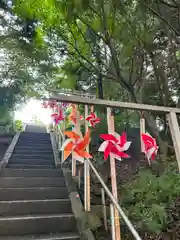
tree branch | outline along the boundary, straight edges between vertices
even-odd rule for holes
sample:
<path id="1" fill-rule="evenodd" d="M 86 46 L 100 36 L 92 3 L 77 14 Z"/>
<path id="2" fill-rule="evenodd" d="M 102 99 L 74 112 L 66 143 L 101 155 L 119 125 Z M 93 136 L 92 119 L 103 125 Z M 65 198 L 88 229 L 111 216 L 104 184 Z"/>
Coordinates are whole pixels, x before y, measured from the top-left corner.
<path id="1" fill-rule="evenodd" d="M 178 8 L 178 6 L 176 5 L 171 4 L 166 2 L 163 0 L 159 0 L 159 2 L 171 8 L 179 9 Z"/>
<path id="2" fill-rule="evenodd" d="M 174 31 L 174 32 L 178 37 L 180 34 L 180 32 L 175 29 L 163 16 L 158 13 L 152 8 L 146 4 L 144 5 L 156 16 L 160 19 L 173 31 Z"/>

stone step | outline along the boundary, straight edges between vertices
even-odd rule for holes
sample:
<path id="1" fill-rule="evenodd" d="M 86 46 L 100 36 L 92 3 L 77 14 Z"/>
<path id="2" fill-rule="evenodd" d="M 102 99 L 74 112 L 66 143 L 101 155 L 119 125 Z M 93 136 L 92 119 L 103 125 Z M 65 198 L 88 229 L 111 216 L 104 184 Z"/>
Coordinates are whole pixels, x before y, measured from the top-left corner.
<path id="1" fill-rule="evenodd" d="M 23 235 L 38 234 L 59 233 L 68 232 L 72 232 L 76 231 L 76 222 L 74 217 L 73 214 L 53 214 L 49 215 L 38 215 L 24 216 L 4 217 L 0 217 L 0 235 L 3 236 L 13 235 L 14 236 Z"/>
<path id="2" fill-rule="evenodd" d="M 63 172 L 59 169 L 52 169 L 54 170 L 48 169 L 13 169 L 5 168 L 0 172 L 0 176 L 5 177 L 50 177 L 54 178 L 59 177 L 64 177 Z"/>
<path id="3" fill-rule="evenodd" d="M 68 199 L 50 199 L 48 200 L 33 200 L 5 201 L 0 201 L 0 216 L 9 216 L 22 215 L 41 214 L 53 214 L 72 213 L 71 204 L 70 200 Z"/>
<path id="4" fill-rule="evenodd" d="M 45 165 L 53 166 L 55 165 L 55 161 L 53 159 L 49 160 L 37 159 L 23 159 L 13 158 L 9 160 L 9 164 L 20 164 L 29 165 L 27 166 L 32 165 L 40 165 L 44 166 Z"/>
<path id="5" fill-rule="evenodd" d="M 62 233 L 58 234 L 52 234 L 40 235 L 36 236 L 34 235 L 29 236 L 25 235 L 21 236 L 6 236 L 0 237 L 0 240 L 80 240 L 79 236 L 75 233 L 65 233 L 61 234 Z"/>
<path id="6" fill-rule="evenodd" d="M 66 187 L 36 187 L 32 188 L 0 188 L 0 201 L 21 200 L 35 200 L 54 199 L 67 199 L 69 196 L 68 192 Z"/>
<path id="7" fill-rule="evenodd" d="M 65 179 L 63 178 L 55 177 L 57 178 L 43 177 L 6 177 L 1 177 L 0 182 L 0 188 L 16 188 L 41 187 L 64 187 L 66 186 Z"/>
<path id="8" fill-rule="evenodd" d="M 48 165 L 40 165 L 36 164 L 32 165 L 28 164 L 30 165 L 26 164 L 9 164 L 8 163 L 7 168 L 16 169 L 14 168 L 23 169 L 54 169 L 57 167 L 54 165 L 49 165 L 49 162 Z"/>

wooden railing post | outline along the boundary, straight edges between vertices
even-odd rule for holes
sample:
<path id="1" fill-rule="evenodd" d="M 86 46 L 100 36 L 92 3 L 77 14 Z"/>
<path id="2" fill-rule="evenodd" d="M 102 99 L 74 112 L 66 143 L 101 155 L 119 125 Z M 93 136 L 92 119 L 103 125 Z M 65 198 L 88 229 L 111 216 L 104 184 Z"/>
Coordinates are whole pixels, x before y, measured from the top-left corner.
<path id="1" fill-rule="evenodd" d="M 112 157 L 110 157 L 110 161 L 111 177 L 112 193 L 115 199 L 118 201 L 117 186 L 116 174 L 116 170 L 115 159 Z M 119 218 L 119 214 L 116 208 L 114 208 L 114 213 L 115 217 L 114 221 L 115 237 L 116 240 L 120 240 L 121 239 L 120 224 Z M 114 116 L 112 116 L 111 109 L 109 108 L 107 108 L 107 114 L 108 132 L 110 133 L 114 133 L 115 131 L 114 120 Z"/>
<path id="2" fill-rule="evenodd" d="M 84 203 L 85 211 L 90 211 L 90 172 L 88 160 L 87 162 L 85 158 L 84 163 L 84 182 L 85 180 L 84 185 Z M 85 105 L 85 119 L 88 115 L 88 107 L 89 106 Z M 86 119 L 85 122 L 85 131 L 87 132 L 89 129 L 88 122 L 86 122 Z M 86 148 L 86 151 L 89 152 L 89 144 Z"/>
<path id="3" fill-rule="evenodd" d="M 176 113 L 174 112 L 170 112 L 167 116 L 168 120 L 171 133 L 174 147 L 177 161 L 179 170 L 180 173 L 180 134 L 179 125 L 177 119 Z"/>
<path id="4" fill-rule="evenodd" d="M 116 231 L 115 226 L 115 209 L 113 205 L 114 204 L 110 204 L 110 209 L 111 223 L 111 230 L 112 240 L 116 240 L 116 232 L 115 229 Z"/>
<path id="5" fill-rule="evenodd" d="M 144 152 L 144 144 L 141 137 L 141 134 L 145 133 L 145 120 L 146 119 L 142 118 L 140 120 L 140 136 L 141 148 L 141 152 Z"/>
<path id="6" fill-rule="evenodd" d="M 104 188 L 101 188 L 101 196 L 103 211 L 102 209 L 104 222 L 104 227 L 107 233 L 108 230 L 107 219 L 107 211 L 106 207 L 105 194 Z"/>

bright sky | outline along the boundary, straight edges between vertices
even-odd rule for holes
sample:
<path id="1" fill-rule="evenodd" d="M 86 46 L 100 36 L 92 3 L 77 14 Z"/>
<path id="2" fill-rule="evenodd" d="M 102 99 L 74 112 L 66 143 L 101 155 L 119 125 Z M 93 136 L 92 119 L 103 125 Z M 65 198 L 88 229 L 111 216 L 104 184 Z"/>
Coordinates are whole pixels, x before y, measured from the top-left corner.
<path id="1" fill-rule="evenodd" d="M 27 104 L 23 106 L 15 112 L 15 120 L 20 120 L 25 123 L 29 123 L 32 122 L 33 118 L 35 117 L 39 120 L 43 122 L 45 124 L 47 124 L 51 122 L 50 111 L 46 110 L 48 109 L 43 109 L 41 105 L 41 102 L 37 100 L 31 99 Z"/>

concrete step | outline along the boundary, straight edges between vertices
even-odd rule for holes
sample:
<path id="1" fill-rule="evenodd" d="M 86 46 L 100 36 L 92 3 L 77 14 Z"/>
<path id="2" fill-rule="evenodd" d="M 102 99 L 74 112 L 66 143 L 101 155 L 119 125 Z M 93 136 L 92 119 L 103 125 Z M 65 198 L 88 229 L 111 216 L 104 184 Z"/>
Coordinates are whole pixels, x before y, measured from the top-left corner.
<path id="1" fill-rule="evenodd" d="M 15 146 L 27 146 L 40 147 L 44 146 L 45 147 L 51 146 L 51 143 L 45 143 L 34 141 L 30 141 L 26 142 L 22 141 L 18 141 L 17 145 Z"/>
<path id="2" fill-rule="evenodd" d="M 49 133 L 45 133 L 31 132 L 22 132 L 21 135 L 24 136 L 42 136 L 47 137 L 45 136 L 50 136 L 50 134 Z"/>
<path id="3" fill-rule="evenodd" d="M 34 149 L 41 149 L 43 148 L 48 149 L 52 149 L 52 145 L 49 143 L 47 143 L 43 144 L 45 143 L 33 142 L 27 142 L 29 143 L 23 142 L 19 142 L 16 144 L 16 148 L 22 147 L 26 147 L 26 148 L 30 147 Z"/>
<path id="4" fill-rule="evenodd" d="M 55 164 L 55 163 L 54 159 L 47 160 L 41 159 L 37 158 L 39 159 L 30 159 L 32 158 L 26 159 L 12 158 L 9 160 L 9 164 L 17 164 L 32 165 L 47 165 L 54 166 Z"/>
<path id="5" fill-rule="evenodd" d="M 47 134 L 46 127 L 45 126 L 33 125 L 27 125 L 25 131 L 25 132 L 30 133 L 28 132 L 33 133 L 43 133 Z"/>
<path id="6" fill-rule="evenodd" d="M 0 240 L 80 240 L 79 236 L 75 233 L 65 233 L 61 234 L 62 233 L 58 234 L 53 234 L 39 235 L 37 236 L 33 235 L 29 236 L 25 235 L 21 236 L 6 236 L 0 237 Z"/>
<path id="7" fill-rule="evenodd" d="M 42 153 L 48 155 L 53 154 L 53 150 L 51 149 L 33 149 L 35 148 L 29 149 L 17 149 L 15 148 L 13 152 L 13 154 L 23 154 L 28 155 L 26 154 L 38 155 L 40 154 L 41 156 Z"/>
<path id="8" fill-rule="evenodd" d="M 64 177 L 63 172 L 59 169 L 47 170 L 49 169 L 13 169 L 5 168 L 0 172 L 0 176 L 3 177 L 52 177 Z"/>
<path id="9" fill-rule="evenodd" d="M 50 139 L 50 134 L 22 134 L 21 132 L 20 138 L 28 138 L 43 139 Z"/>
<path id="10" fill-rule="evenodd" d="M 76 222 L 74 217 L 73 214 L 52 214 L 50 215 L 39 215 L 8 217 L 0 217 L 0 235 L 2 236 L 14 235 L 16 236 L 21 235 L 40 234 L 56 233 L 71 232 L 75 232 L 76 230 Z"/>
<path id="11" fill-rule="evenodd" d="M 52 150 L 52 146 L 51 145 L 47 145 L 45 148 L 43 145 L 37 145 L 39 146 L 35 145 L 34 146 L 22 145 L 18 145 L 18 142 L 15 147 L 16 150 L 36 150 L 40 151 L 45 150 Z"/>
<path id="12" fill-rule="evenodd" d="M 28 138 L 21 138 L 21 136 L 18 140 L 19 144 L 21 142 L 26 142 L 39 143 L 43 143 L 48 144 L 46 143 L 51 143 L 51 139 L 50 138 L 46 139 L 42 138 L 42 139 L 36 137 Z"/>
<path id="13" fill-rule="evenodd" d="M 49 165 L 49 162 L 48 165 L 40 165 L 36 164 L 32 165 L 28 164 L 30 165 L 26 164 L 9 164 L 8 163 L 7 168 L 16 169 L 14 168 L 21 169 L 54 169 L 57 167 L 54 165 Z"/>
<path id="14" fill-rule="evenodd" d="M 36 145 L 34 144 L 43 145 L 47 145 L 45 146 L 50 145 L 51 145 L 51 141 L 37 141 L 34 139 L 35 140 L 31 139 L 33 140 L 27 140 L 21 139 L 23 140 L 19 139 L 18 144 L 22 145 L 20 144 L 25 145 Z"/>
<path id="15" fill-rule="evenodd" d="M 45 140 L 49 140 L 50 139 L 50 135 L 44 135 L 30 134 L 26 135 L 28 134 L 24 135 L 26 134 L 23 135 L 22 133 L 20 136 L 21 139 L 36 139 Z"/>
<path id="16" fill-rule="evenodd" d="M 72 213 L 71 204 L 70 200 L 68 199 L 51 199 L 47 200 L 31 200 L 11 201 L 0 201 L 0 216 L 9 216 L 22 215 L 41 214 L 57 214 L 68 213 Z"/>
<path id="17" fill-rule="evenodd" d="M 43 153 L 43 151 L 39 153 L 34 153 L 34 154 L 29 151 L 27 154 L 19 153 L 14 153 L 12 154 L 12 158 L 25 159 L 36 159 L 40 158 L 47 159 L 51 159 L 53 158 L 53 154 L 49 154 Z"/>
<path id="18" fill-rule="evenodd" d="M 65 179 L 63 178 L 55 177 L 57 178 L 43 177 L 1 177 L 0 180 L 0 188 L 16 188 L 41 187 L 64 187 L 66 186 Z"/>
<path id="19" fill-rule="evenodd" d="M 54 199 L 67 199 L 69 196 L 68 192 L 66 187 L 35 187 L 33 188 L 0 188 L 0 201 L 5 201 L 24 200 L 35 200 Z"/>

